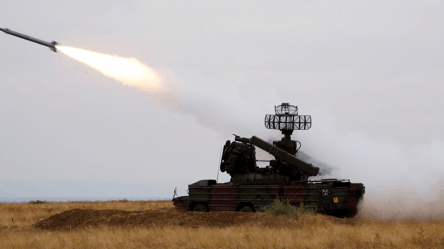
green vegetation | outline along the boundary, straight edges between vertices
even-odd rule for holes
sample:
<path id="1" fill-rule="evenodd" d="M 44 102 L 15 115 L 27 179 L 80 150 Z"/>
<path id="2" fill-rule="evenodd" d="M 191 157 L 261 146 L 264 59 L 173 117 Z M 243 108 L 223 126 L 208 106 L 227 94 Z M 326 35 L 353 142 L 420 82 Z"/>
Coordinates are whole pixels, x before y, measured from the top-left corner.
<path id="1" fill-rule="evenodd" d="M 47 202 L 45 201 L 37 200 L 35 201 L 30 201 L 27 203 L 32 204 L 42 204 Z"/>
<path id="2" fill-rule="evenodd" d="M 303 205 L 299 206 L 293 205 L 288 202 L 290 201 L 283 201 L 279 199 L 275 199 L 275 201 L 270 205 L 263 208 L 264 213 L 265 212 L 270 213 L 278 215 L 285 215 L 288 217 L 293 217 L 297 219 L 301 215 L 308 213 L 314 214 L 315 212 L 310 208 L 303 207 Z"/>

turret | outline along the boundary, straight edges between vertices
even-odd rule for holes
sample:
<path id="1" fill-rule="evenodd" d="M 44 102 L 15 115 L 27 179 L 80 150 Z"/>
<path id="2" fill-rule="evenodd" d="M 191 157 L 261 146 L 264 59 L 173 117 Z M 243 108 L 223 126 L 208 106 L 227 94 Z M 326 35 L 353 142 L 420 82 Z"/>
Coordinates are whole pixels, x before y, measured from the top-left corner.
<path id="1" fill-rule="evenodd" d="M 232 142 L 228 140 L 225 145 L 223 151 L 220 168 L 222 172 L 226 172 L 231 175 L 233 183 L 244 183 L 244 179 L 255 179 L 251 184 L 259 179 L 264 183 L 274 184 L 277 181 L 307 181 L 309 176 L 315 176 L 319 173 L 319 168 L 315 167 L 296 158 L 295 155 L 301 146 L 301 142 L 292 140 L 291 139 L 292 130 L 306 130 L 311 128 L 311 116 L 307 115 L 298 115 L 296 106 L 289 105 L 288 103 L 283 103 L 282 105 L 275 107 L 276 115 L 266 115 L 265 120 L 265 126 L 270 129 L 277 129 L 281 130 L 284 136 L 280 141 L 274 141 L 273 145 L 255 136 L 249 138 L 245 138 L 235 135 L 235 141 Z M 255 146 L 269 153 L 275 157 L 275 160 L 270 160 L 270 165 L 265 168 L 260 168 L 256 166 Z M 274 178 L 274 182 L 269 180 Z"/>

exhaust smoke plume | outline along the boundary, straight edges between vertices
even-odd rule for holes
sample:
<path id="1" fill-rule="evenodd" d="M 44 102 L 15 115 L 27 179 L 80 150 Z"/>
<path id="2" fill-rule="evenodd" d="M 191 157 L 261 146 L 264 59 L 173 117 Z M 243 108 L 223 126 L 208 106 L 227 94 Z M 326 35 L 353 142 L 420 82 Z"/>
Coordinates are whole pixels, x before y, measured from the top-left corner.
<path id="1" fill-rule="evenodd" d="M 103 54 L 82 49 L 64 46 L 56 46 L 57 50 L 58 50 L 72 58 L 81 62 L 99 71 L 106 76 L 121 82 L 125 85 L 137 88 L 147 93 L 154 93 L 163 90 L 162 79 L 157 72 L 137 59 L 135 58 L 125 58 L 114 55 Z"/>
<path id="2" fill-rule="evenodd" d="M 386 185 L 384 190 L 379 190 L 373 193 L 367 193 L 364 195 L 364 199 L 360 205 L 360 212 L 363 217 L 384 220 L 412 220 L 427 221 L 431 219 L 436 220 L 444 220 L 444 209 L 442 208 L 444 204 L 444 184 L 438 183 L 432 186 L 429 190 L 430 195 L 428 196 L 419 193 L 414 186 L 394 186 Z"/>

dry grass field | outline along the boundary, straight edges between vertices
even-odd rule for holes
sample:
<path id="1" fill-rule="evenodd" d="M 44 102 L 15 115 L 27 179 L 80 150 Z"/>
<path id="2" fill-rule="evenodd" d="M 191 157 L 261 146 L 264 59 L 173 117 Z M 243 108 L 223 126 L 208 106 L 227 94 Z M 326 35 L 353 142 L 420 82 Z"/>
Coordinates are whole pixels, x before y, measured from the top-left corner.
<path id="1" fill-rule="evenodd" d="M 206 213 L 176 212 L 171 201 L 112 201 L 108 202 L 79 202 L 57 203 L 17 203 L 0 203 L 0 248 L 361 248 L 444 248 L 444 221 L 431 220 L 422 222 L 412 220 L 396 221 L 380 221 L 363 218 L 357 219 L 342 219 L 316 214 L 304 214 L 297 219 L 265 213 L 244 213 L 226 212 Z"/>

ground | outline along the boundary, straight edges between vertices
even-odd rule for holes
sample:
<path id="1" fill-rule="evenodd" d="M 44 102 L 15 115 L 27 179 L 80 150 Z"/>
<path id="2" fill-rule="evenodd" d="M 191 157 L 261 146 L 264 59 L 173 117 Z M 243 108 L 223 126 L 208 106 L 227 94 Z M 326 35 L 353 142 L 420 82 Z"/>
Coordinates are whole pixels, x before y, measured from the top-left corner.
<path id="1" fill-rule="evenodd" d="M 383 221 L 359 217 L 351 219 L 339 218 L 318 214 L 301 215 L 298 219 L 266 213 L 213 212 L 204 213 L 188 212 L 177 212 L 170 201 L 112 201 L 108 202 L 32 203 L 24 203 L 18 204 L 0 203 L 0 248 L 444 248 L 444 222 L 439 220 L 419 221 L 412 220 L 396 221 Z"/>

